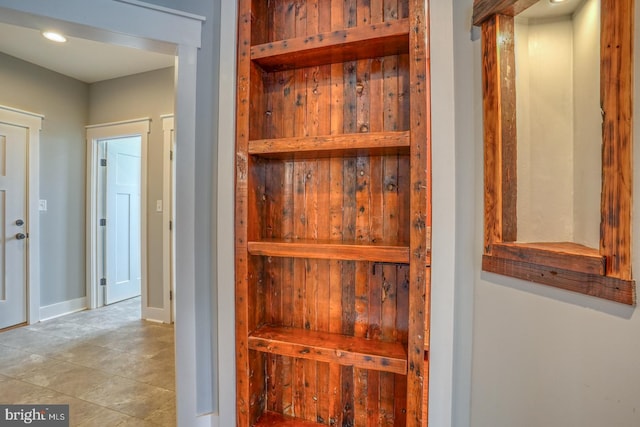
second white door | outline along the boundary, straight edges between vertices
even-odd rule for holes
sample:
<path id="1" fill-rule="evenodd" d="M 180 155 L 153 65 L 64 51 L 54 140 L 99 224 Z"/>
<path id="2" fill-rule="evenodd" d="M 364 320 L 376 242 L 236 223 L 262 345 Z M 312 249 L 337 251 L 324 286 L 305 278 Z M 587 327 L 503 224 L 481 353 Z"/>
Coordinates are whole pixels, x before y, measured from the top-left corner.
<path id="1" fill-rule="evenodd" d="M 105 304 L 110 304 L 141 295 L 141 234 L 140 223 L 141 215 L 140 211 L 141 177 L 141 138 L 137 136 L 106 140 L 106 214 L 106 281 Z"/>
<path id="2" fill-rule="evenodd" d="M 0 228 L 1 232 L 0 239 L 0 329 L 27 322 L 26 250 L 25 249 L 27 233 L 26 220 L 26 160 L 27 128 L 16 126 L 10 124 L 0 123 Z"/>

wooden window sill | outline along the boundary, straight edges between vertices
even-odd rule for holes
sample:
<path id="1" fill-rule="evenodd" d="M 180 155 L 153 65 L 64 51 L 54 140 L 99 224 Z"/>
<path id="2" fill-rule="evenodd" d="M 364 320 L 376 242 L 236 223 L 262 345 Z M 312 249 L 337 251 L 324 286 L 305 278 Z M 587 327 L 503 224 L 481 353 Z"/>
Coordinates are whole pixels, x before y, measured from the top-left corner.
<path id="1" fill-rule="evenodd" d="M 629 305 L 635 305 L 635 282 L 605 275 L 606 259 L 595 249 L 571 243 L 499 243 L 491 245 L 490 252 L 483 256 L 482 270 L 551 286 Z"/>

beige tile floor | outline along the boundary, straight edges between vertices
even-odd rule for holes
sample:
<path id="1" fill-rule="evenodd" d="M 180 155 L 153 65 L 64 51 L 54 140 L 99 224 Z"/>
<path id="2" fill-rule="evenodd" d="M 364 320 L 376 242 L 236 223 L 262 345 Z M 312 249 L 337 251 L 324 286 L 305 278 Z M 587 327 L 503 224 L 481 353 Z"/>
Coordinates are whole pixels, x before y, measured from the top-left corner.
<path id="1" fill-rule="evenodd" d="M 70 425 L 82 427 L 141 426 L 175 426 L 175 398 L 174 339 L 172 326 L 143 321 L 140 317 L 140 299 L 136 298 L 103 308 L 81 312 L 0 333 L 0 404 L 70 404 Z"/>

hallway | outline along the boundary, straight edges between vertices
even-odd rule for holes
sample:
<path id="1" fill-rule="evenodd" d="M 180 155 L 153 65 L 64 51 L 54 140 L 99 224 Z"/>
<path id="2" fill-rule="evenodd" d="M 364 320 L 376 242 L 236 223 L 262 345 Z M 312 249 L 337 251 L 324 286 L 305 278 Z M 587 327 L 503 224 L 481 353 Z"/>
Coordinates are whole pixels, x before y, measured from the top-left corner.
<path id="1" fill-rule="evenodd" d="M 140 317 L 140 298 L 135 298 L 120 303 L 94 310 L 84 311 L 28 326 L 0 333 L 0 404 L 70 404 L 70 426 L 175 426 L 175 375 L 173 326 L 142 321 Z"/>

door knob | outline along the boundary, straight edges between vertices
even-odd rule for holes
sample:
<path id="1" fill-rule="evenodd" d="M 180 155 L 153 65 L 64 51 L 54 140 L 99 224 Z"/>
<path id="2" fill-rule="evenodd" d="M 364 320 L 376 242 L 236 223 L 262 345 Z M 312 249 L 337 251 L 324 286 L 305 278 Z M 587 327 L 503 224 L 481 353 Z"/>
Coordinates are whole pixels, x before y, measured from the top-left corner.
<path id="1" fill-rule="evenodd" d="M 24 225 L 24 221 L 21 219 L 17 219 L 19 220 L 16 220 L 15 224 L 18 226 L 22 226 Z"/>
<path id="2" fill-rule="evenodd" d="M 16 239 L 18 240 L 22 240 L 26 238 L 26 235 L 23 233 L 20 233 L 16 234 Z"/>

